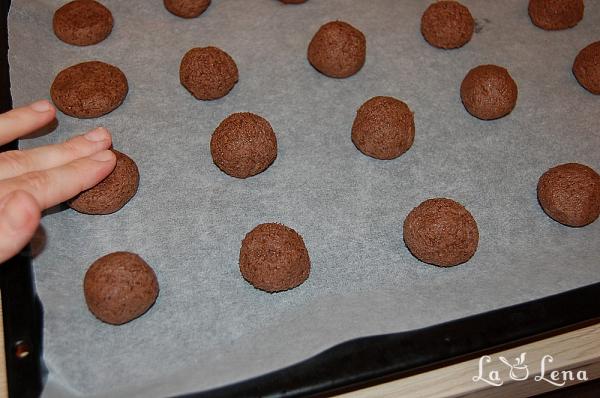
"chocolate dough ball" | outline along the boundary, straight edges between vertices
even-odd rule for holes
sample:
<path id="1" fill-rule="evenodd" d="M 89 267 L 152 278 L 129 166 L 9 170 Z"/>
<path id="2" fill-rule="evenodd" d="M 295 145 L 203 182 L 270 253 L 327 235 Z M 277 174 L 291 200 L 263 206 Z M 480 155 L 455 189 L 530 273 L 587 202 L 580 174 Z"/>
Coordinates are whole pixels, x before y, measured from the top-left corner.
<path id="1" fill-rule="evenodd" d="M 405 103 L 395 98 L 379 96 L 370 99 L 361 106 L 358 111 L 352 127 L 352 141 L 359 150 L 366 155 L 379 159 L 392 159 L 398 157 L 409 149 L 414 141 L 415 127 L 413 114 Z"/>
<path id="2" fill-rule="evenodd" d="M 510 113 L 514 108 L 516 104 L 518 93 L 517 85 L 505 68 L 494 65 L 480 65 L 468 72 L 461 85 L 460 91 L 463 104 L 469 113 L 478 118 L 485 120 L 490 120 L 502 117 Z"/>
<path id="3" fill-rule="evenodd" d="M 83 284 L 85 299 L 89 309 L 97 318 L 106 323 L 117 325 L 126 323 L 144 314 L 155 302 L 159 292 L 158 281 L 152 268 L 140 257 L 136 254 L 125 252 L 115 252 L 102 257 L 95 261 L 86 272 Z"/>
<path id="4" fill-rule="evenodd" d="M 574 62 L 572 70 L 579 83 L 585 88 L 593 94 L 600 95 L 600 40 L 589 45 L 580 51 Z"/>
<path id="5" fill-rule="evenodd" d="M 479 236 L 477 224 L 470 212 L 460 204 L 450 199 L 440 198 L 426 200 L 410 212 L 404 221 L 403 230 L 404 240 L 408 248 L 413 255 L 423 262 L 443 267 L 454 266 L 468 261 L 474 254 L 478 246 Z"/>
<path id="6" fill-rule="evenodd" d="M 112 65 L 98 61 L 91 61 L 74 65 L 63 70 L 57 75 L 51 87 L 50 93 L 53 101 L 57 108 L 67 115 L 79 118 L 95 118 L 111 112 L 122 104 L 128 92 L 128 83 L 126 77 L 120 69 Z"/>
<path id="7" fill-rule="evenodd" d="M 234 113 L 222 121 L 213 133 L 210 144 L 211 154 L 214 162 L 222 171 L 231 176 L 239 178 L 246 178 L 260 173 L 268 168 L 275 161 L 277 154 L 277 139 L 270 124 L 266 119 L 251 113 Z"/>
<path id="8" fill-rule="evenodd" d="M 582 20 L 584 12 L 584 4 L 583 0 L 530 0 L 528 8 L 529 15 L 532 23 L 540 28 L 547 30 L 561 30 L 570 28 L 575 26 Z"/>
<path id="9" fill-rule="evenodd" d="M 567 163 L 551 168 L 540 177 L 537 188 L 538 199 L 541 206 L 548 216 L 562 224 L 574 227 L 581 227 L 589 224 L 596 220 L 600 214 L 600 176 L 590 167 L 576 163 Z"/>
<path id="10" fill-rule="evenodd" d="M 366 54 L 366 40 L 364 34 L 346 22 L 338 21 L 327 23 L 321 27 L 311 40 L 308 49 L 308 59 L 312 66 L 322 73 L 328 76 L 338 78 L 345 78 L 355 74 L 361 69 L 365 62 Z"/>
<path id="11" fill-rule="evenodd" d="M 113 18 L 111 12 L 103 5 L 93 0 L 76 0 L 66 4 L 58 9 L 54 14 L 53 21 L 53 29 L 57 37 L 64 42 L 72 45 L 85 46 L 95 44 L 101 42 L 111 33 L 113 26 Z"/>
<path id="12" fill-rule="evenodd" d="M 426 41 L 430 44 L 435 47 L 446 49 L 452 49 L 461 47 L 470 41 L 474 32 L 475 22 L 468 8 L 456 1 L 441 1 L 433 3 L 429 6 L 422 16 L 421 23 L 421 32 Z"/>
<path id="13" fill-rule="evenodd" d="M 283 3 L 288 4 L 300 4 L 305 2 L 308 0 L 279 0 Z"/>
<path id="14" fill-rule="evenodd" d="M 180 17 L 185 18 L 193 18 L 197 17 L 203 13 L 207 9 L 211 3 L 211 0 L 164 0 L 164 5 L 167 10 L 173 14 Z"/>
<path id="15" fill-rule="evenodd" d="M 310 262 L 309 255 L 302 238 L 297 232 L 290 228 L 281 224 L 269 223 L 259 225 L 246 235 L 242 242 L 239 264 L 242 276 L 256 288 L 269 292 L 278 292 L 294 288 L 301 284 L 308 278 L 310 271 Z"/>
<path id="16" fill-rule="evenodd" d="M 215 47 L 207 47 L 203 48 L 194 48 L 188 51 L 184 56 L 180 65 L 180 80 L 183 86 L 196 98 L 200 100 L 212 100 L 220 98 L 229 93 L 238 80 L 238 71 L 236 63 L 227 53 L 220 49 Z"/>
<path id="17" fill-rule="evenodd" d="M 113 149 L 112 151 L 116 156 L 116 165 L 114 169 L 105 179 L 95 186 L 81 193 L 66 203 L 72 208 L 81 213 L 87 214 L 100 215 L 111 214 L 121 209 L 137 192 L 139 181 L 139 172 L 136 164 L 131 158 L 124 154 Z"/>

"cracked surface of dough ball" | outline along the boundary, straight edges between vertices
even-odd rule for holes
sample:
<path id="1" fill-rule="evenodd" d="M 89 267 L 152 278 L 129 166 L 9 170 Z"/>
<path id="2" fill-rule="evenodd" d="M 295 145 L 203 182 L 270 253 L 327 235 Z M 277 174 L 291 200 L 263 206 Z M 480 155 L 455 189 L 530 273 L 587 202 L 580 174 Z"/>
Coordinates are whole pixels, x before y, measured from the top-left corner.
<path id="1" fill-rule="evenodd" d="M 159 285 L 153 269 L 138 255 L 130 252 L 115 252 L 104 256 L 95 261 L 86 272 L 83 285 L 85 299 L 89 309 L 97 318 L 106 323 L 117 325 L 126 323 L 144 314 L 155 302 L 159 292 Z"/>
<path id="2" fill-rule="evenodd" d="M 300 285 L 308 278 L 311 266 L 308 252 L 301 236 L 294 230 L 284 225 L 275 223 L 266 223 L 257 226 L 245 236 L 241 245 L 239 262 L 241 275 L 257 289 L 269 292 L 277 292 L 291 289 Z"/>
<path id="3" fill-rule="evenodd" d="M 116 156 L 116 165 L 112 172 L 103 180 L 95 186 L 81 193 L 70 200 L 66 202 L 71 208 L 81 213 L 87 214 L 100 215 L 110 214 L 119 210 L 136 195 L 139 183 L 139 171 L 135 162 L 128 156 L 120 152 L 113 149 L 112 151 Z"/>
<path id="4" fill-rule="evenodd" d="M 568 163 L 559 165 L 548 170 L 539 178 L 537 189 L 538 200 L 545 213 L 553 219 L 562 224 L 574 227 L 582 227 L 595 221 L 600 214 L 600 175 L 588 166 L 576 163 Z"/>
<path id="5" fill-rule="evenodd" d="M 461 85 L 460 90 L 461 98 L 464 105 L 468 112 L 479 119 L 488 120 L 498 119 L 507 115 L 513 110 L 516 104 L 518 95 L 518 89 L 516 84 L 505 68 L 494 65 L 480 65 L 468 72 Z"/>
<path id="6" fill-rule="evenodd" d="M 236 64 L 229 54 L 218 48 L 209 46 L 202 48 L 194 48 L 188 51 L 184 56 L 180 64 L 180 79 L 181 83 L 196 99 L 203 100 L 214 100 L 223 97 L 229 93 L 238 81 L 239 77 L 238 69 Z"/>
<path id="7" fill-rule="evenodd" d="M 231 176 L 239 178 L 247 178 L 263 172 L 273 163 L 277 156 L 277 141 L 276 136 L 269 122 L 260 116 L 247 112 L 245 113 L 235 113 L 229 116 L 221 122 L 212 135 L 210 145 L 211 154 L 214 162 L 222 171 Z"/>
<path id="8" fill-rule="evenodd" d="M 404 222 L 403 231 L 404 240 L 411 253 L 418 259 L 426 263 L 444 267 L 454 266 L 468 261 L 476 252 L 479 241 L 479 236 L 477 224 L 470 212 L 459 203 L 450 199 L 442 198 L 425 200 L 409 213 Z"/>
<path id="9" fill-rule="evenodd" d="M 379 159 L 393 159 L 403 154 L 412 146 L 415 134 L 414 116 L 408 106 L 403 102 L 392 97 L 377 96 L 368 100 L 358 109 L 352 128 L 352 140 L 355 145 L 363 154 Z"/>
<path id="10" fill-rule="evenodd" d="M 308 59 L 312 66 L 320 72 L 327 76 L 337 78 L 345 78 L 354 75 L 361 69 L 365 62 L 366 56 L 366 40 L 364 34 L 346 22 L 337 21 L 327 23 L 320 28 L 314 36 L 311 41 L 308 48 Z"/>
<path id="11" fill-rule="evenodd" d="M 596 95 L 600 95 L 600 40 L 587 46 L 579 52 L 574 62 L 572 70 L 576 78 L 581 85 L 590 92 Z"/>
<path id="12" fill-rule="evenodd" d="M 575 26 L 582 20 L 584 13 L 584 4 L 583 0 L 529 0 L 528 13 L 533 24 L 540 28 L 547 30 L 561 30 L 571 28 Z"/>
<path id="13" fill-rule="evenodd" d="M 211 0 L 164 0 L 164 5 L 167 10 L 173 14 L 182 18 L 194 18 L 199 16 L 206 11 L 206 9 L 211 5 Z"/>
<path id="14" fill-rule="evenodd" d="M 110 35 L 114 24 L 112 13 L 104 6 L 98 2 L 93 0 L 75 0 L 64 5 L 55 11 L 53 18 L 53 29 L 56 36 L 62 41 L 69 44 L 80 46 L 86 46 L 96 44 L 104 40 Z"/>
<path id="15" fill-rule="evenodd" d="M 470 41 L 473 35 L 475 27 L 475 22 L 468 8 L 456 1 L 439 1 L 430 5 L 426 10 L 422 16 L 421 23 L 421 32 L 426 41 L 433 46 L 444 49 L 452 49 L 461 47 Z"/>
<path id="16" fill-rule="evenodd" d="M 126 77 L 120 69 L 112 65 L 98 61 L 90 61 L 71 66 L 58 73 L 52 84 L 50 92 L 52 100 L 58 109 L 67 115 L 79 118 L 95 118 L 111 112 L 122 104 L 128 93 L 128 83 Z"/>

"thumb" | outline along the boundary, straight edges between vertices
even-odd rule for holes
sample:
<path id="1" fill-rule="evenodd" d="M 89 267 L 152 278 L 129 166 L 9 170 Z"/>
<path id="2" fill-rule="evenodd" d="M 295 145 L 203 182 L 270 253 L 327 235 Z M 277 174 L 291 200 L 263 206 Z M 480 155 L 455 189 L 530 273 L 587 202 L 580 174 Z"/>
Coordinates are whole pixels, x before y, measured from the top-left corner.
<path id="1" fill-rule="evenodd" d="M 19 190 L 10 193 L 0 200 L 0 263 L 3 263 L 15 255 L 29 242 L 38 226 L 41 215 L 41 211 L 39 205 L 32 195 L 23 190 Z"/>

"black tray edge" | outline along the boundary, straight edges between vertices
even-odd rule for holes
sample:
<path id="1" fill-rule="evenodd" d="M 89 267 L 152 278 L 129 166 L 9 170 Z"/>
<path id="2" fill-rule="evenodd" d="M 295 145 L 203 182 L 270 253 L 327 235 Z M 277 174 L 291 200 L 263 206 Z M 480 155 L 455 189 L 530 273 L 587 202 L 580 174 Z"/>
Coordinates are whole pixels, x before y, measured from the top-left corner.
<path id="1" fill-rule="evenodd" d="M 0 266 L 0 286 L 2 297 L 2 308 L 4 332 L 4 344 L 6 363 L 6 375 L 8 387 L 9 397 L 38 397 L 42 390 L 42 376 L 41 357 L 42 347 L 41 306 L 35 292 L 29 249 L 27 247 L 23 252 Z M 12 108 L 8 59 L 8 46 L 7 19 L 10 6 L 10 0 L 0 0 L 0 113 L 6 112 Z M 0 152 L 17 148 L 18 143 L 15 141 L 0 147 Z"/>
<path id="2" fill-rule="evenodd" d="M 433 368 L 516 345 L 543 335 L 584 324 L 591 324 L 600 319 L 600 306 L 597 301 L 600 296 L 600 282 L 583 287 L 540 299 L 412 331 L 360 338 L 339 344 L 311 358 L 286 368 L 244 381 L 212 390 L 180 396 L 180 398 L 229 397 L 296 397 L 318 395 L 327 395 L 340 390 L 347 390 L 407 376 L 423 370 Z"/>

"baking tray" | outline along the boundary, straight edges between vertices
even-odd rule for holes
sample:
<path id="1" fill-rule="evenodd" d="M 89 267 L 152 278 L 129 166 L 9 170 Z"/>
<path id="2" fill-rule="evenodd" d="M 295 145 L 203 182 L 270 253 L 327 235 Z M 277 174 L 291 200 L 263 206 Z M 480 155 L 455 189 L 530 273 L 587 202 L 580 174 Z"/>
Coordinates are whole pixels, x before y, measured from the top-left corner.
<path id="1" fill-rule="evenodd" d="M 413 331 L 362 338 L 343 343 L 301 363 L 263 376 L 209 391 L 200 392 L 190 396 L 305 396 L 374 382 L 444 364 L 459 358 L 475 356 L 480 353 L 547 333 L 598 319 L 600 314 L 597 298 L 600 293 L 600 283 L 588 286 L 518 305 L 504 308 Z M 2 266 L 1 275 L 7 361 L 7 372 L 11 397 L 36 396 L 41 391 L 43 378 L 41 306 L 36 298 L 29 254 L 27 250 Z M 10 100 L 6 54 L 6 13 L 10 2 L 2 1 L 2 110 L 10 109 Z M 17 352 L 23 353 L 24 348 L 29 355 L 18 357 Z"/>

